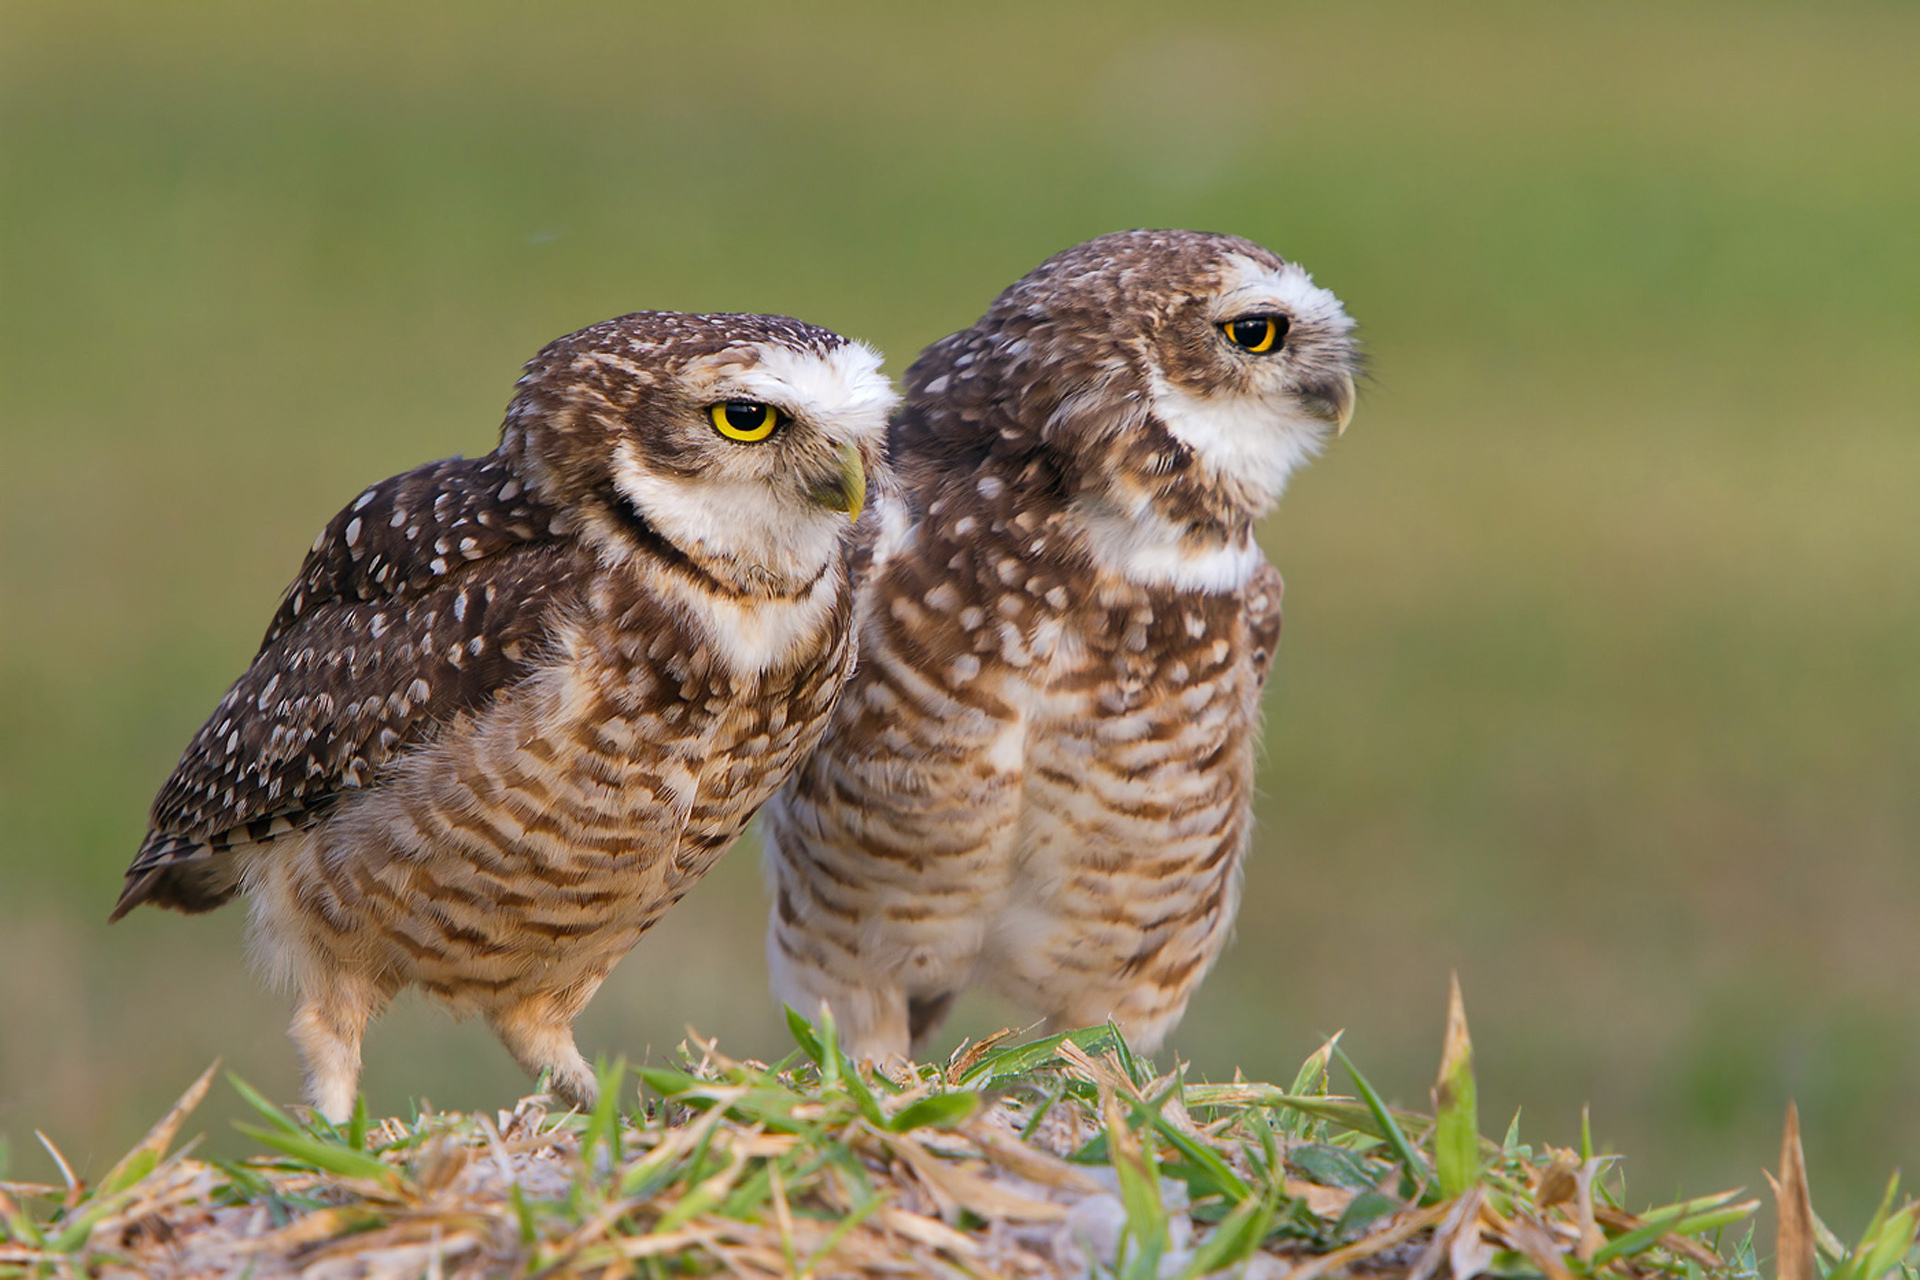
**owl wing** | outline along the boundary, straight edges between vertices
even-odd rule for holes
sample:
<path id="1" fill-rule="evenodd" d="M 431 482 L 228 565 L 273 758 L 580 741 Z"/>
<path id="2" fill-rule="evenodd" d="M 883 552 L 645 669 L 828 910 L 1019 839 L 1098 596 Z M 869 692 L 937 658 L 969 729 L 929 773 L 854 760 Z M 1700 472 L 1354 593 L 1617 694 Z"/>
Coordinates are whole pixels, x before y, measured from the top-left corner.
<path id="1" fill-rule="evenodd" d="M 551 639 L 557 610 L 573 594 L 571 547 L 549 511 L 523 493 L 502 459 L 492 456 L 431 463 L 371 487 L 326 526 L 285 595 L 255 657 L 192 740 L 153 804 L 147 836 L 130 868 L 113 919 L 144 901 L 190 911 L 211 909 L 233 895 L 236 870 L 221 854 L 239 845 L 262 842 L 316 825 L 347 791 L 368 784 L 388 761 L 529 673 Z"/>
<path id="2" fill-rule="evenodd" d="M 1281 573 L 1269 563 L 1263 562 L 1243 592 L 1245 603 L 1245 618 L 1251 650 L 1249 655 L 1255 676 L 1252 696 L 1256 703 L 1269 673 L 1281 637 L 1284 584 Z"/>

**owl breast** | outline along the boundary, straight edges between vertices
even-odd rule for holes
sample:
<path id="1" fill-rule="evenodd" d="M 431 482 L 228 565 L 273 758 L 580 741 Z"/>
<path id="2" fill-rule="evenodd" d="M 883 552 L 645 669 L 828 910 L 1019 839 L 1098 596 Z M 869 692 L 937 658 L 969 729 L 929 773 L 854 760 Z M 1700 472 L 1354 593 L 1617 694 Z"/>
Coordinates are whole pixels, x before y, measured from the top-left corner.
<path id="1" fill-rule="evenodd" d="M 769 858 L 777 889 L 769 959 L 802 1001 L 806 975 L 857 967 L 895 984 L 909 1001 L 938 1002 L 980 981 L 1068 1026 L 1122 1017 L 1145 1037 L 1171 1025 L 1227 938 L 1247 836 L 1259 695 L 1278 632 L 1281 581 L 1263 560 L 1238 591 L 1213 593 L 1136 585 L 1083 561 L 1032 553 L 1037 527 L 1016 557 L 960 528 L 884 565 L 866 598 L 860 671 L 837 712 L 829 748 L 811 757 L 770 809 Z M 906 1012 L 864 1007 L 856 993 L 835 1010 L 866 1047 L 898 1045 Z"/>
<path id="2" fill-rule="evenodd" d="M 851 655 L 844 607 L 830 617 L 819 660 L 772 672 L 737 673 L 685 628 L 661 624 L 635 628 L 631 601 L 601 624 L 591 619 L 564 635 L 565 656 L 499 698 L 482 714 L 457 720 L 433 742 L 401 759 L 376 787 L 350 800 L 292 851 L 258 859 L 251 869 L 255 920 L 275 920 L 274 931 L 255 929 L 255 945 L 272 969 L 293 952 L 285 921 L 304 920 L 305 942 L 377 971 L 391 990 L 415 982 L 464 1012 L 505 1007 L 533 992 L 595 982 L 703 875 L 821 732 Z"/>
<path id="3" fill-rule="evenodd" d="M 1262 663 L 1239 596 L 1147 590 L 1108 580 L 1060 620 L 1058 636 L 1028 679 L 1008 681 L 1008 701 L 1027 705 L 1016 722 L 1022 745 L 1003 902 L 981 942 L 980 977 L 1026 1004 L 1059 1004 L 1061 990 L 1079 988 L 1090 1019 L 1121 1015 L 1140 1027 L 1177 1012 L 1223 942 L 1234 913 L 1247 834 Z"/>

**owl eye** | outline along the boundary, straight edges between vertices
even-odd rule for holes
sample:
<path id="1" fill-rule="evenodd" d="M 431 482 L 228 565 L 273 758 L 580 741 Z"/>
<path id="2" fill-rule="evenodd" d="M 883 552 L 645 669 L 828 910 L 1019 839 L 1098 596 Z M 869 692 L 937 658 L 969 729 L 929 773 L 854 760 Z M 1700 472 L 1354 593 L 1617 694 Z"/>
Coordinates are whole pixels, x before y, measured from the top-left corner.
<path id="1" fill-rule="evenodd" d="M 714 425 L 723 436 L 736 441 L 753 443 L 767 440 L 787 418 L 775 407 L 762 403 L 743 401 L 728 401 L 711 407 L 709 414 Z"/>
<path id="2" fill-rule="evenodd" d="M 1265 354 L 1276 350 L 1281 344 L 1289 328 L 1289 318 L 1281 315 L 1258 315 L 1239 318 L 1222 323 L 1218 327 L 1230 343 L 1250 353 Z"/>

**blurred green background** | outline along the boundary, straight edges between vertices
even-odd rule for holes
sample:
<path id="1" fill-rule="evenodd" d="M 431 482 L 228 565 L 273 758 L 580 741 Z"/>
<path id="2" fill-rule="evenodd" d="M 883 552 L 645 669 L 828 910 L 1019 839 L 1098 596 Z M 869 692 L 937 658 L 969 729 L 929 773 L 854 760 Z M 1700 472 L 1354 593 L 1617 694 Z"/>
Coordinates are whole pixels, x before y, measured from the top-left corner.
<path id="1" fill-rule="evenodd" d="M 18 1177 L 45 1174 L 34 1127 L 98 1173 L 213 1056 L 279 1098 L 298 1090 L 283 1001 L 247 973 L 238 912 L 104 923 L 154 790 L 252 647 L 315 531 L 364 484 L 433 457 L 489 449 L 518 364 L 552 336 L 637 307 L 787 311 L 878 343 L 895 373 L 1051 251 L 1117 227 L 1187 226 L 1243 233 L 1305 263 L 1359 318 L 1374 372 L 1350 434 L 1298 480 L 1265 535 L 1289 582 L 1287 630 L 1271 691 L 1259 829 L 1238 936 L 1173 1042 L 1201 1073 L 1283 1079 L 1333 1029 L 1387 1093 L 1422 1106 L 1438 1055 L 1448 969 L 1460 970 L 1478 1049 L 1484 1127 L 1571 1143 L 1585 1101 L 1640 1199 L 1761 1181 L 1788 1098 L 1800 1101 L 1817 1205 L 1855 1231 L 1888 1169 L 1920 1151 L 1920 85 L 1920 5 L 1534 5 L 290 5 L 6 2 L 0 17 L 0 1107 Z M 778 1055 L 785 1035 L 764 991 L 757 856 L 747 841 L 620 968 L 581 1024 L 586 1052 L 666 1055 L 690 1022 L 737 1054 Z M 371 1035 L 366 1083 L 373 1107 L 504 1105 L 525 1082 L 483 1030 L 408 1000 Z M 981 1000 L 955 1030 L 991 1031 L 1011 1015 Z M 224 1099 L 202 1118 L 228 1151 Z"/>

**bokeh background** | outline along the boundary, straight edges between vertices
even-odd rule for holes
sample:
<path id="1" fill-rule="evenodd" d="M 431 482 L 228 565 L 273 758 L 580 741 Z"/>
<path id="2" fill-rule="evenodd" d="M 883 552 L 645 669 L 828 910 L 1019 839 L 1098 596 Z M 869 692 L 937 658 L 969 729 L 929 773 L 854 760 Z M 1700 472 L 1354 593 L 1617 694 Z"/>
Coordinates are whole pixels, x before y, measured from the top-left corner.
<path id="1" fill-rule="evenodd" d="M 1053 250 L 1115 228 L 1164 225 L 1238 231 L 1303 262 L 1358 316 L 1374 370 L 1352 430 L 1297 482 L 1264 534 L 1289 583 L 1287 632 L 1271 689 L 1259 829 L 1238 936 L 1174 1041 L 1201 1074 L 1284 1078 L 1332 1030 L 1387 1093 L 1424 1106 L 1439 1045 L 1448 970 L 1460 971 L 1478 1048 L 1484 1127 L 1569 1143 L 1589 1102 L 1598 1139 L 1623 1151 L 1636 1199 L 1760 1183 L 1789 1097 L 1801 1104 L 1817 1205 L 1856 1231 L 1888 1169 L 1920 1151 L 1920 83 L 1915 5 L 907 4 L 157 4 L 9 0 L 0 6 L 0 1119 L 17 1177 L 46 1174 L 34 1127 L 98 1173 L 214 1055 L 275 1097 L 298 1091 L 284 1003 L 246 972 L 238 912 L 104 923 L 154 790 L 257 639 L 315 530 L 366 483 L 431 458 L 488 450 L 520 361 L 557 334 L 638 307 L 788 311 L 880 344 L 895 372 Z M 737 1054 L 779 1055 L 785 1034 L 764 992 L 757 855 L 747 842 L 628 959 L 582 1022 L 587 1052 L 668 1055 L 690 1022 Z M 375 1108 L 497 1106 L 525 1083 L 484 1031 L 409 1000 L 374 1030 L 365 1081 Z M 990 1031 L 1012 1015 L 976 1000 L 955 1030 Z M 216 1149 L 238 1149 L 222 1097 L 204 1115 Z"/>

